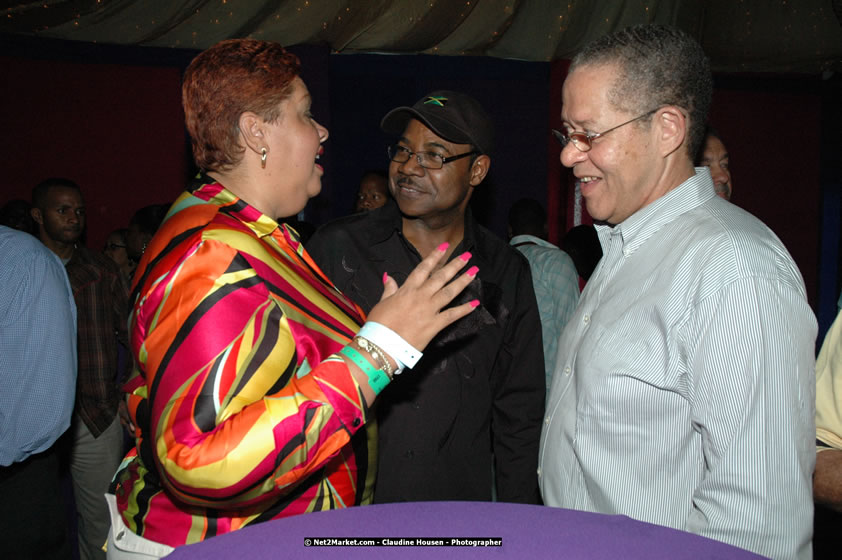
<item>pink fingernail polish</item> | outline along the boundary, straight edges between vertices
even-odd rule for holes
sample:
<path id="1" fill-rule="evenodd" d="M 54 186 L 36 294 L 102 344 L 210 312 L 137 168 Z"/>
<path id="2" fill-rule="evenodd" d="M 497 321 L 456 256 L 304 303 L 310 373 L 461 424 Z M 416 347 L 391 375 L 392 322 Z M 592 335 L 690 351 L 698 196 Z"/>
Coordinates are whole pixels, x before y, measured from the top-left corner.
<path id="1" fill-rule="evenodd" d="M 479 269 L 477 266 L 472 266 L 466 273 L 467 275 L 472 276 L 472 277 L 476 275 Z"/>
<path id="2" fill-rule="evenodd" d="M 480 304 L 479 300 L 477 299 L 475 299 L 470 302 L 469 302 L 472 307 L 475 308 L 479 306 Z"/>
<path id="3" fill-rule="evenodd" d="M 460 259 L 467 263 L 470 259 L 472 256 L 473 255 L 469 252 L 466 252 L 459 256 L 459 260 Z"/>
<path id="4" fill-rule="evenodd" d="M 447 242 L 443 242 L 445 243 L 440 244 L 437 249 L 442 252 L 445 252 L 449 246 L 449 243 Z"/>
<path id="5" fill-rule="evenodd" d="M 384 271 L 382 278 L 382 282 L 383 280 L 384 286 L 387 282 L 388 278 L 388 274 L 385 272 Z"/>

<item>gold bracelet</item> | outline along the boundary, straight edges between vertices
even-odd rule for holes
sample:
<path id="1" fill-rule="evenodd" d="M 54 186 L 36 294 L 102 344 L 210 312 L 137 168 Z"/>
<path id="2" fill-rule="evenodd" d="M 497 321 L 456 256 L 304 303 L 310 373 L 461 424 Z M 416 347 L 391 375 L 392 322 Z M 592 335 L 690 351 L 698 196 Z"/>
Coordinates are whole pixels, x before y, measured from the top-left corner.
<path id="1" fill-rule="evenodd" d="M 369 340 L 360 336 L 356 336 L 354 340 L 359 347 L 369 353 L 374 361 L 379 364 L 381 370 L 383 370 L 391 380 L 394 375 L 394 369 L 385 352 L 378 346 L 373 343 Z"/>

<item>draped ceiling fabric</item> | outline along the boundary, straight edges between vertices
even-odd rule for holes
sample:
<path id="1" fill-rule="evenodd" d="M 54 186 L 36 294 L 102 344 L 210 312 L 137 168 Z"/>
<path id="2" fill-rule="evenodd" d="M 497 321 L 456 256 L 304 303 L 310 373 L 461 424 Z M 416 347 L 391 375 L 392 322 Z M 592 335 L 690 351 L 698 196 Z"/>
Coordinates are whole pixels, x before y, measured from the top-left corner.
<path id="1" fill-rule="evenodd" d="M 224 38 L 249 37 L 276 41 L 285 45 L 326 43 L 334 52 L 419 53 L 443 55 L 478 55 L 535 61 L 569 58 L 579 47 L 596 37 L 632 24 L 656 22 L 676 25 L 698 38 L 711 58 L 715 72 L 756 72 L 817 73 L 842 70 L 842 0 L 268 0 L 3 0 L 0 32 L 99 43 L 197 49 L 203 49 Z"/>

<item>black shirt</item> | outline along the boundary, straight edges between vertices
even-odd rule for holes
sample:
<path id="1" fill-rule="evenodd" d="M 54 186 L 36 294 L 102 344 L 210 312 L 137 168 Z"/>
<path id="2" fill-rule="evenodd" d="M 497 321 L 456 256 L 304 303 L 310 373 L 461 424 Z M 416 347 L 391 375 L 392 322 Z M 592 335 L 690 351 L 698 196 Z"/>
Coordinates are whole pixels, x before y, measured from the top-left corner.
<path id="1" fill-rule="evenodd" d="M 480 307 L 444 330 L 425 348 L 423 357 L 415 367 L 399 375 L 376 400 L 379 426 L 379 459 L 374 502 L 441 500 L 491 500 L 494 483 L 499 501 L 540 503 L 537 480 L 537 460 L 545 397 L 545 384 L 541 327 L 528 264 L 521 254 L 474 221 L 468 210 L 463 241 L 452 253 L 451 259 L 469 250 L 473 255 L 469 264 L 480 267 L 477 277 L 453 304 L 479 299 Z M 342 218 L 320 228 L 306 246 L 309 253 L 338 288 L 368 312 L 379 300 L 383 289 L 382 276 L 385 271 L 401 285 L 422 258 L 401 232 L 402 219 L 396 204 L 391 203 L 379 209 Z"/>

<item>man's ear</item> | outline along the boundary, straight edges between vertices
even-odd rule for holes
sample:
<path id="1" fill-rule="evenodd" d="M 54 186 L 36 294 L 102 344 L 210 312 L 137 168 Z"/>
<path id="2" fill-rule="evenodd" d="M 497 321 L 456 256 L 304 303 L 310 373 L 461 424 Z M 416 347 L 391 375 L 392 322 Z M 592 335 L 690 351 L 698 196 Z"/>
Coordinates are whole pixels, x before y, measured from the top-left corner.
<path id="1" fill-rule="evenodd" d="M 39 226 L 43 226 L 43 219 L 40 208 L 33 207 L 30 211 L 30 214 L 33 219 Z"/>
<path id="2" fill-rule="evenodd" d="M 250 150 L 257 154 L 261 154 L 263 149 L 269 150 L 266 140 L 265 122 L 256 114 L 250 111 L 246 111 L 241 114 L 238 120 L 238 124 L 241 140 L 245 149 Z"/>
<path id="3" fill-rule="evenodd" d="M 659 110 L 656 114 L 658 129 L 658 141 L 660 145 L 660 153 L 664 157 L 674 152 L 688 143 L 687 134 L 687 118 L 683 112 L 677 107 L 673 106 L 667 106 Z"/>
<path id="4" fill-rule="evenodd" d="M 477 157 L 473 163 L 470 172 L 470 185 L 475 187 L 483 181 L 490 168 L 491 160 L 488 155 L 483 154 Z"/>

